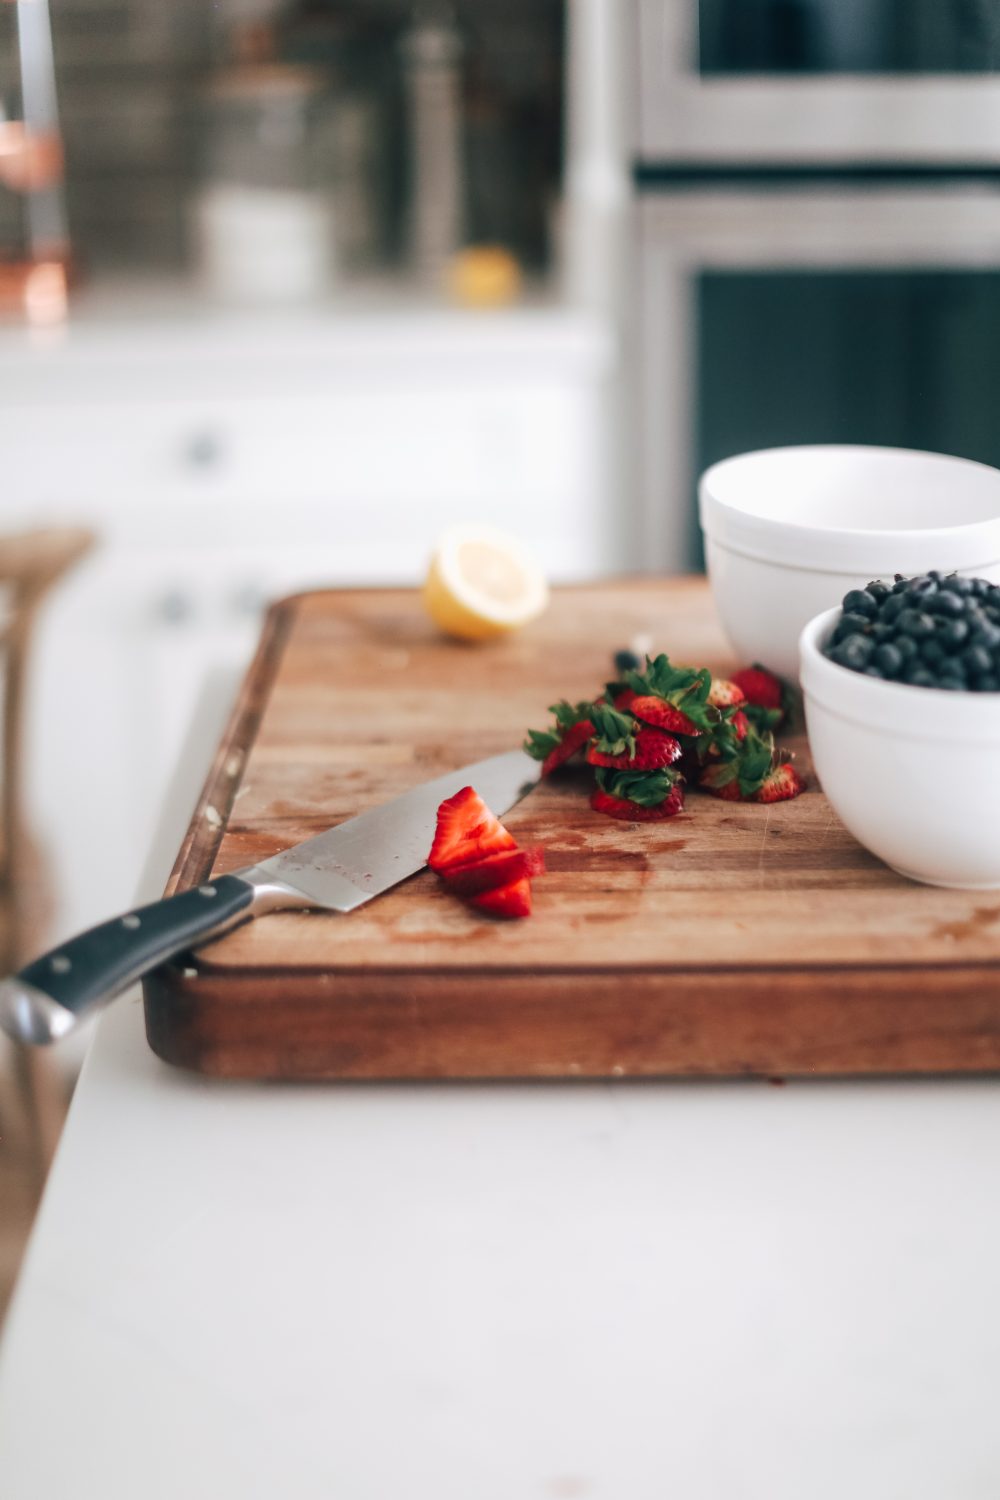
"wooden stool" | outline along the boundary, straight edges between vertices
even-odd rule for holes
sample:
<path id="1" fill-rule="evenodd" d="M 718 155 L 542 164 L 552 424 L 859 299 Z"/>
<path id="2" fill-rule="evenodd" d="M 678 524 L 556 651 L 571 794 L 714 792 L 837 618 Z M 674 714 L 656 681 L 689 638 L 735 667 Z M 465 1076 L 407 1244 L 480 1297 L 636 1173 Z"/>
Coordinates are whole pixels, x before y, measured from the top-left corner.
<path id="1" fill-rule="evenodd" d="M 82 530 L 48 530 L 0 538 L 0 663 L 3 724 L 0 736 L 0 970 L 6 974 L 18 968 L 43 945 L 51 915 L 51 902 L 42 860 L 26 831 L 22 809 L 23 715 L 29 648 L 37 609 L 51 587 L 92 546 L 92 535 Z M 8 1042 L 12 1065 L 4 1070 L 15 1082 L 20 1118 L 12 1118 L 9 1100 L 0 1100 L 0 1123 L 5 1157 L 22 1157 L 40 1188 L 60 1133 L 67 1103 L 66 1091 L 54 1060 L 42 1051 Z"/>

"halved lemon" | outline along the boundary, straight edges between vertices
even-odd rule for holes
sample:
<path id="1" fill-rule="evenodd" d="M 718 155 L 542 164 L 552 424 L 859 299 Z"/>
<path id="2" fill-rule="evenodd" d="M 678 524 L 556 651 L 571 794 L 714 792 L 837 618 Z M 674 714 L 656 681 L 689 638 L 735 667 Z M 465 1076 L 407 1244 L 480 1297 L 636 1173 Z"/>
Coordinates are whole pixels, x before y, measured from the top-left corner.
<path id="1" fill-rule="evenodd" d="M 489 526 L 454 526 L 441 537 L 432 558 L 423 593 L 424 601 L 433 620 L 444 631 L 467 640 L 483 640 L 516 630 L 541 614 L 549 602 L 548 586 L 539 564 L 517 540 Z"/>

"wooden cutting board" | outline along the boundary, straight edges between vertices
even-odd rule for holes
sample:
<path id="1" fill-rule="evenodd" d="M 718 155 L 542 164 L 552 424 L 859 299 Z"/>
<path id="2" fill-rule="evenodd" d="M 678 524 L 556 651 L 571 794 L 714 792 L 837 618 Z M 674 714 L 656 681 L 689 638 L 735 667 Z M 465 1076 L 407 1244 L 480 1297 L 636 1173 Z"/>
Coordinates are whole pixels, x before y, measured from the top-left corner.
<path id="1" fill-rule="evenodd" d="M 467 909 L 427 869 L 349 915 L 293 912 L 264 915 L 147 980 L 146 1030 L 153 1050 L 170 1062 L 215 1075 L 260 1078 L 449 1078 L 851 1074 L 993 1070 L 1000 1066 L 1000 893 L 964 893 L 911 885 L 864 851 L 840 825 L 811 774 L 806 745 L 792 740 L 810 787 L 798 800 L 769 807 L 733 804 L 690 793 L 685 813 L 663 824 L 629 825 L 594 814 L 587 804 L 587 771 L 567 771 L 539 787 L 504 819 L 519 842 L 545 846 L 549 873 L 535 883 L 535 913 L 528 921 L 502 923 Z M 734 670 L 703 580 L 674 579 L 559 590 L 546 617 L 513 638 L 474 648 L 438 635 L 414 594 L 396 591 L 326 592 L 291 598 L 271 610 L 258 651 L 171 876 L 172 892 L 263 858 L 435 775 L 519 744 L 527 727 L 543 727 L 552 701 L 591 697 L 611 674 L 611 653 L 642 634 L 676 659 Z"/>

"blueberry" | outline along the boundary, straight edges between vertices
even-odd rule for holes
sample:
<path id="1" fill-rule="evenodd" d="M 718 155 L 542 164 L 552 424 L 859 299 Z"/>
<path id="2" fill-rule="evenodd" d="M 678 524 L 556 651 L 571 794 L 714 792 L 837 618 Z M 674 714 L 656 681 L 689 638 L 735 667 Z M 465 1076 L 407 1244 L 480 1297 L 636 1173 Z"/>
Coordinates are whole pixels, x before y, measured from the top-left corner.
<path id="1" fill-rule="evenodd" d="M 1000 644 L 1000 628 L 986 620 L 977 625 L 970 637 L 970 644 L 974 646 L 983 646 L 989 651 L 995 651 Z"/>
<path id="2" fill-rule="evenodd" d="M 900 613 L 906 606 L 906 600 L 902 595 L 893 593 L 888 596 L 882 605 L 879 612 L 879 621 L 890 624 L 895 621 Z"/>
<path id="3" fill-rule="evenodd" d="M 896 574 L 892 592 L 897 595 L 904 592 L 908 589 L 910 580 L 901 575 Z"/>
<path id="4" fill-rule="evenodd" d="M 977 680 L 975 686 L 978 691 L 987 692 L 991 692 L 1000 691 L 1000 678 L 993 673 L 983 673 Z"/>
<path id="5" fill-rule="evenodd" d="M 921 611 L 910 608 L 905 608 L 898 618 L 898 630 L 915 638 L 923 638 L 932 634 L 934 629 L 934 622 L 931 616 Z"/>
<path id="6" fill-rule="evenodd" d="M 876 580 L 869 583 L 866 587 L 864 591 L 875 599 L 877 603 L 881 604 L 890 594 L 890 587 L 880 580 Z"/>
<path id="7" fill-rule="evenodd" d="M 950 619 L 944 621 L 938 628 L 937 637 L 947 649 L 951 651 L 955 650 L 965 643 L 969 634 L 969 625 L 964 619 Z"/>
<path id="8" fill-rule="evenodd" d="M 845 612 L 838 623 L 834 635 L 834 641 L 838 642 L 853 634 L 867 630 L 869 623 L 868 617 L 854 612 Z"/>
<path id="9" fill-rule="evenodd" d="M 896 637 L 893 643 L 903 659 L 904 664 L 918 656 L 918 644 L 910 635 L 901 635 Z"/>
<path id="10" fill-rule="evenodd" d="M 911 596 L 915 595 L 919 597 L 935 594 L 937 590 L 937 582 L 932 578 L 924 576 L 911 579 L 908 585 L 907 592 Z"/>
<path id="11" fill-rule="evenodd" d="M 968 672 L 980 674 L 984 674 L 992 672 L 994 665 L 993 659 L 989 651 L 982 644 L 972 644 L 963 651 L 960 658 Z"/>
<path id="12" fill-rule="evenodd" d="M 638 671 L 642 664 L 640 659 L 632 650 L 618 650 L 614 655 L 614 670 L 620 676 L 629 671 Z"/>
<path id="13" fill-rule="evenodd" d="M 856 671 L 862 670 L 868 665 L 873 649 L 873 642 L 867 636 L 855 633 L 848 636 L 839 643 L 836 650 L 836 660 L 842 665 Z"/>
<path id="14" fill-rule="evenodd" d="M 947 651 L 937 638 L 931 637 L 923 641 L 920 648 L 920 656 L 924 663 L 932 668 L 940 667 L 947 657 Z"/>
<path id="15" fill-rule="evenodd" d="M 965 610 L 965 602 L 961 597 L 951 591 L 939 591 L 926 600 L 926 608 L 928 612 L 940 617 L 956 617 L 962 615 Z"/>
<path id="16" fill-rule="evenodd" d="M 959 596 L 970 596 L 973 591 L 972 587 L 973 581 L 966 576 L 951 575 L 942 581 L 940 589 Z"/>
<path id="17" fill-rule="evenodd" d="M 978 598 L 986 597 L 990 592 L 992 586 L 988 580 L 977 578 L 972 581 L 972 593 Z"/>
<path id="18" fill-rule="evenodd" d="M 967 689 L 967 684 L 965 680 L 948 674 L 943 674 L 939 676 L 935 685 L 940 689 L 951 691 L 963 691 Z"/>
<path id="19" fill-rule="evenodd" d="M 897 645 L 890 642 L 883 642 L 876 647 L 872 659 L 875 666 L 887 677 L 895 677 L 903 667 L 904 659 Z"/>
<path id="20" fill-rule="evenodd" d="M 869 619 L 876 614 L 878 607 L 878 602 L 867 590 L 855 589 L 848 592 L 843 599 L 843 607 L 845 614 L 856 614 Z"/>
<path id="21" fill-rule="evenodd" d="M 905 673 L 903 679 L 907 684 L 916 686 L 931 687 L 935 686 L 935 679 L 927 669 L 916 665 Z"/>
<path id="22" fill-rule="evenodd" d="M 874 678 L 884 680 L 884 673 L 874 666 L 870 665 L 864 669 L 864 675 Z"/>

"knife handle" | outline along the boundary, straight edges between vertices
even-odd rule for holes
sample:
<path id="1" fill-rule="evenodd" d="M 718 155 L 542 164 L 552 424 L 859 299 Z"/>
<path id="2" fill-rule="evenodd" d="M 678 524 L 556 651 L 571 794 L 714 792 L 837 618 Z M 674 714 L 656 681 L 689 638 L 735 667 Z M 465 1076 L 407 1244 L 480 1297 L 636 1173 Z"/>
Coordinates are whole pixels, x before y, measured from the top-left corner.
<path id="1" fill-rule="evenodd" d="M 16 975 L 0 983 L 0 1027 L 16 1040 L 43 1045 L 58 1039 L 147 972 L 177 954 L 248 917 L 256 892 L 253 884 L 230 873 L 95 926 L 29 964 Z"/>

